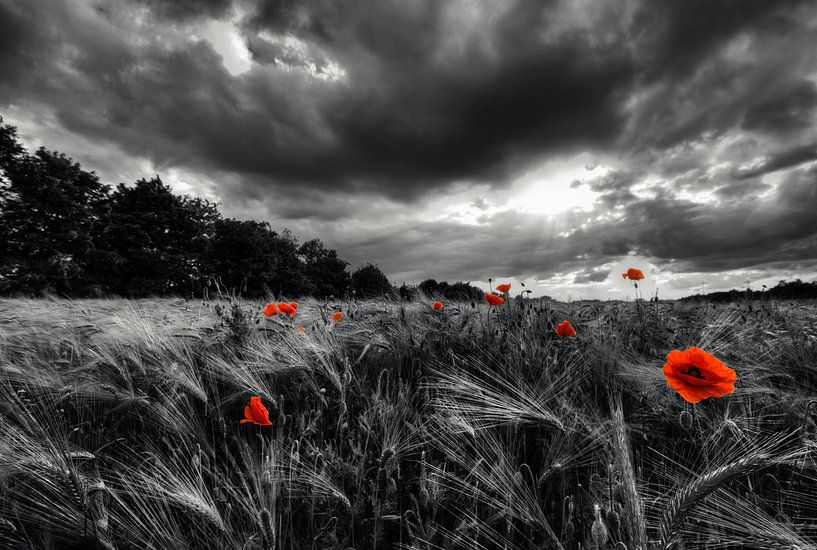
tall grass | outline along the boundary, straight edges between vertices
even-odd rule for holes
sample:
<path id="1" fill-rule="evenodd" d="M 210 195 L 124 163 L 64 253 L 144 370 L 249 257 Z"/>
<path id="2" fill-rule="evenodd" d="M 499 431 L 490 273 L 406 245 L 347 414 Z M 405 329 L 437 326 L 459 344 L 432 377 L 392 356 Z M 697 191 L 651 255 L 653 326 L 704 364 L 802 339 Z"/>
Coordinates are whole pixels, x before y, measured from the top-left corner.
<path id="1" fill-rule="evenodd" d="M 727 307 L 656 303 L 634 309 L 631 304 L 560 303 L 516 298 L 490 311 L 482 304 L 446 303 L 443 312 L 433 312 L 429 296 L 416 301 L 374 300 L 302 301 L 296 319 L 261 317 L 262 304 L 238 301 L 18 299 L 0 302 L 0 548 L 241 549 L 386 548 L 553 549 L 608 548 L 811 548 L 817 546 L 817 406 L 817 344 L 814 306 L 768 302 Z M 661 370 L 667 351 L 694 345 L 706 348 L 739 373 L 734 395 L 689 406 L 666 386 Z M 269 410 L 272 426 L 238 424 L 250 396 L 257 395 Z M 558 339 L 553 326 L 567 318 L 578 331 L 577 338 Z M 337 309 L 346 315 L 339 323 L 328 320 Z"/>

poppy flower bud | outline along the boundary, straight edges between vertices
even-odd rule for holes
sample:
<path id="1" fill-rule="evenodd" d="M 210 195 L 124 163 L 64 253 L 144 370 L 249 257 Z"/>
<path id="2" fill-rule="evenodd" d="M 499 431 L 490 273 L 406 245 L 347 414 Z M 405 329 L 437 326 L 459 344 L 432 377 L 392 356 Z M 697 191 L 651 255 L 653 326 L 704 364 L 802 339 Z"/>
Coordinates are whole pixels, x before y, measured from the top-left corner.
<path id="1" fill-rule="evenodd" d="M 383 451 L 379 460 L 380 466 L 381 468 L 385 467 L 386 463 L 393 457 L 395 453 L 393 449 L 390 446 Z"/>
<path id="2" fill-rule="evenodd" d="M 606 521 L 610 528 L 614 533 L 618 533 L 620 526 L 620 519 L 619 514 L 614 510 L 612 509 L 607 512 L 606 517 Z"/>
<path id="3" fill-rule="evenodd" d="M 601 519 L 600 507 L 597 503 L 594 507 L 594 520 L 591 526 L 591 537 L 597 549 L 603 548 L 607 541 L 609 536 L 607 529 Z"/>

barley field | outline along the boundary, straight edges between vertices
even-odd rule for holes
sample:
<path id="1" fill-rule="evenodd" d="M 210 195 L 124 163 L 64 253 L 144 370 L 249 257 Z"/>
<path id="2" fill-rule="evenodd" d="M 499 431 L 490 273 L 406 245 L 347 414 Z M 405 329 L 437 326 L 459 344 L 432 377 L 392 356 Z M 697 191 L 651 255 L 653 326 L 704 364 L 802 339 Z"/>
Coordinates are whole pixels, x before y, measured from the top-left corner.
<path id="1" fill-rule="evenodd" d="M 498 304 L 444 302 L 442 311 L 433 310 L 434 296 L 415 300 L 301 301 L 295 316 L 262 316 L 263 303 L 238 300 L 116 300 L 12 299 L 0 301 L 0 548 L 87 549 L 483 549 L 814 548 L 817 542 L 817 305 L 792 302 L 759 302 L 717 306 L 661 302 L 564 303 L 516 298 Z M 707 351 L 737 372 L 734 393 L 690 404 L 669 386 L 662 371 L 668 352 L 693 346 Z M 251 397 L 259 397 L 270 423 L 244 422 Z M 560 338 L 554 328 L 567 319 L 577 335 Z"/>

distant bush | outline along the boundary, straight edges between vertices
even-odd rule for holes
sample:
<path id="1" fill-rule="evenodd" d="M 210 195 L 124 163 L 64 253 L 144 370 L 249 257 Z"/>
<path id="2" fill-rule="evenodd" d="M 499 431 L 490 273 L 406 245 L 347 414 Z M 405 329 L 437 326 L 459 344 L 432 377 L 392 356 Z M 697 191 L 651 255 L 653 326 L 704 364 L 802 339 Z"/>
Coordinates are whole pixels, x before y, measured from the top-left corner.
<path id="1" fill-rule="evenodd" d="M 372 264 L 368 264 L 354 271 L 351 277 L 352 288 L 359 296 L 368 297 L 380 296 L 392 292 L 392 286 L 388 279 L 378 266 Z"/>
<path id="2" fill-rule="evenodd" d="M 482 290 L 465 282 L 458 282 L 450 284 L 446 281 L 439 282 L 433 279 L 427 279 L 419 284 L 418 288 L 427 295 L 433 297 L 438 297 L 453 300 L 478 300 L 482 298 L 483 292 Z"/>
<path id="3" fill-rule="evenodd" d="M 724 303 L 746 300 L 781 299 L 801 300 L 806 299 L 817 299 L 817 281 L 807 282 L 798 279 L 794 281 L 779 281 L 775 287 L 761 290 L 734 290 L 684 297 L 681 301 L 694 301 L 704 299 L 711 302 Z"/>

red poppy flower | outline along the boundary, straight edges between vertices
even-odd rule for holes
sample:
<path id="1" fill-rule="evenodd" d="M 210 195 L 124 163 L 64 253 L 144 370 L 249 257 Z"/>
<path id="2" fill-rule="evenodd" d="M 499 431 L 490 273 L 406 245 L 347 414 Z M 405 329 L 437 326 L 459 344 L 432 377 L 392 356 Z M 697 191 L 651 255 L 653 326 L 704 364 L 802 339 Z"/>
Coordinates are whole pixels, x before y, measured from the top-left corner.
<path id="1" fill-rule="evenodd" d="M 642 271 L 636 268 L 629 268 L 625 273 L 621 273 L 623 278 L 632 280 L 636 281 L 644 279 L 645 277 Z"/>
<path id="2" fill-rule="evenodd" d="M 565 320 L 556 327 L 555 331 L 558 336 L 563 337 L 571 337 L 576 336 L 577 333 L 570 323 L 569 321 Z"/>
<path id="3" fill-rule="evenodd" d="M 299 305 L 296 301 L 291 301 L 289 305 L 296 310 L 298 309 Z"/>
<path id="4" fill-rule="evenodd" d="M 501 284 L 496 286 L 497 291 L 498 291 L 502 293 L 507 293 L 510 289 L 512 284 L 506 283 L 505 284 Z"/>
<path id="5" fill-rule="evenodd" d="M 504 299 L 494 294 L 488 293 L 484 293 L 484 297 L 488 304 L 494 306 L 503 304 L 505 301 Z"/>
<path id="6" fill-rule="evenodd" d="M 435 301 L 432 306 L 434 311 L 441 311 L 443 310 L 443 306 L 442 302 L 438 301 Z"/>
<path id="7" fill-rule="evenodd" d="M 289 304 L 284 302 L 278 303 L 278 308 L 279 312 L 290 315 L 290 317 L 294 317 L 296 313 L 296 309 Z"/>
<path id="8" fill-rule="evenodd" d="M 303 326 L 299 325 L 298 324 L 297 331 L 299 333 L 303 333 L 304 331 L 304 330 Z"/>
<path id="9" fill-rule="evenodd" d="M 260 397 L 254 396 L 250 398 L 250 404 L 245 407 L 244 412 L 245 418 L 240 421 L 241 424 L 248 423 L 253 423 L 257 425 L 262 425 L 267 426 L 272 424 L 270 420 L 268 411 L 261 401 Z"/>
<path id="10" fill-rule="evenodd" d="M 662 369 L 669 386 L 676 391 L 688 402 L 695 403 L 710 397 L 721 397 L 734 392 L 734 383 L 736 379 L 736 372 L 711 355 L 695 346 L 682 351 L 674 350 L 668 354 L 666 363 Z"/>
<path id="11" fill-rule="evenodd" d="M 263 314 L 267 317 L 271 317 L 277 314 L 278 313 L 278 309 L 275 303 L 274 302 L 266 305 L 262 311 Z"/>
<path id="12" fill-rule="evenodd" d="M 335 312 L 331 317 L 331 319 L 333 322 L 337 322 L 341 320 L 344 316 L 343 313 L 339 312 Z"/>

